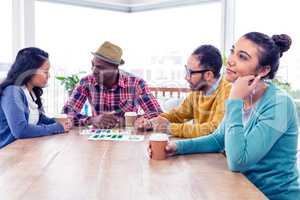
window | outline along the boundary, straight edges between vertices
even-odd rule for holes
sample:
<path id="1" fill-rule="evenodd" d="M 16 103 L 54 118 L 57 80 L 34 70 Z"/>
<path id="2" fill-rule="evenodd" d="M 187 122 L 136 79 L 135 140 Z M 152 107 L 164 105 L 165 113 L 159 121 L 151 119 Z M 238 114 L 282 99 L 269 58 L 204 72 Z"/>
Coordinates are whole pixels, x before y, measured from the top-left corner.
<path id="1" fill-rule="evenodd" d="M 127 68 L 138 71 L 142 69 L 144 78 L 152 85 L 166 85 L 176 87 L 183 87 L 187 84 L 184 79 L 184 66 L 188 57 L 194 49 L 203 44 L 212 44 L 220 48 L 221 40 L 221 3 L 216 2 L 212 3 L 208 3 L 183 7 L 134 13 L 129 15 L 130 27 L 127 35 L 131 36 L 126 45 L 128 48 L 128 56 L 129 60 Z"/>
<path id="2" fill-rule="evenodd" d="M 102 42 L 107 40 L 117 44 L 123 49 L 124 55 L 125 65 L 120 68 L 138 75 L 146 79 L 150 85 L 159 85 L 177 87 L 183 87 L 187 85 L 184 79 L 184 65 L 188 57 L 197 46 L 204 44 L 212 44 L 219 48 L 221 47 L 221 2 L 204 3 L 196 5 L 151 11 L 132 13 L 126 13 L 103 10 L 37 1 L 36 6 L 36 42 L 37 46 L 49 52 L 53 70 L 52 76 L 77 72 L 82 71 L 90 72 L 92 56 L 90 52 L 96 50 Z M 62 106 L 62 102 L 54 102 L 54 105 Z M 50 87 L 57 84 L 49 83 Z"/>
<path id="3" fill-rule="evenodd" d="M 10 0 L 4 0 L 0 1 L 0 23 L 1 27 L 0 48 L 0 71 L 1 71 L 7 70 L 8 63 L 12 63 L 12 1 Z"/>
<path id="4" fill-rule="evenodd" d="M 300 50 L 300 37 L 299 39 L 300 31 L 300 27 L 296 25 L 295 20 L 300 18 L 300 14 L 299 10 L 300 4 L 298 1 L 289 0 L 283 1 L 278 1 L 266 0 L 262 1 L 256 0 L 247 1 L 237 0 L 236 3 L 236 26 L 235 24 L 236 38 L 237 39 L 244 34 L 251 31 L 256 31 L 265 33 L 269 35 L 285 33 L 292 37 L 293 42 L 290 50 L 285 53 L 281 59 L 280 67 L 277 74 L 279 78 L 290 83 L 293 89 L 300 89 L 300 84 L 299 80 L 300 74 L 299 67 L 300 69 L 300 58 L 299 54 Z"/>
<path id="5" fill-rule="evenodd" d="M 278 1 L 266 0 L 262 1 L 256 0 L 247 1 L 237 0 L 236 5 L 235 32 L 236 30 L 235 38 L 237 39 L 244 34 L 251 31 L 255 31 L 262 32 L 270 36 L 274 34 L 280 34 L 284 33 L 289 35 L 292 39 L 292 45 L 289 51 L 285 52 L 280 61 L 280 66 L 277 74 L 277 78 L 282 81 L 290 83 L 291 87 L 291 95 L 294 97 L 300 122 L 300 84 L 299 80 L 300 74 L 299 67 L 300 69 L 300 58 L 299 54 L 300 50 L 300 37 L 299 39 L 300 31 L 300 27 L 296 25 L 295 20 L 300 18 L 299 9 L 300 5 L 299 1 L 288 0 L 284 1 Z"/>
<path id="6" fill-rule="evenodd" d="M 103 41 L 108 40 L 120 45 L 125 50 L 122 41 L 127 40 L 123 31 L 127 29 L 126 20 L 127 13 L 116 12 L 73 6 L 62 4 L 43 2 L 37 1 L 35 5 L 36 41 L 36 46 L 45 50 L 49 53 L 51 65 L 52 67 L 50 72 L 51 78 L 45 91 L 44 100 L 51 99 L 53 101 L 45 101 L 44 104 L 47 113 L 57 113 L 61 111 L 64 103 L 68 97 L 64 89 L 54 77 L 58 75 L 67 75 L 83 71 L 89 73 L 91 70 L 91 62 L 92 56 L 91 52 L 96 50 Z M 126 55 L 124 55 L 124 59 L 127 60 Z"/>

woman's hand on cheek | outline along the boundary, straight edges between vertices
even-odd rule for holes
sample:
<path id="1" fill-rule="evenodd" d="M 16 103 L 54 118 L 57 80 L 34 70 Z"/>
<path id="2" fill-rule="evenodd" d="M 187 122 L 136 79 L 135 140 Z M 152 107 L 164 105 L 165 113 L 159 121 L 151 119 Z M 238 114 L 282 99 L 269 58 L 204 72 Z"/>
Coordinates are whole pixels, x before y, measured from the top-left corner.
<path id="1" fill-rule="evenodd" d="M 229 99 L 245 99 L 245 97 L 249 96 L 258 84 L 261 77 L 259 75 L 255 77 L 254 75 L 250 75 L 246 76 L 240 77 L 232 84 L 232 88 L 230 94 Z"/>

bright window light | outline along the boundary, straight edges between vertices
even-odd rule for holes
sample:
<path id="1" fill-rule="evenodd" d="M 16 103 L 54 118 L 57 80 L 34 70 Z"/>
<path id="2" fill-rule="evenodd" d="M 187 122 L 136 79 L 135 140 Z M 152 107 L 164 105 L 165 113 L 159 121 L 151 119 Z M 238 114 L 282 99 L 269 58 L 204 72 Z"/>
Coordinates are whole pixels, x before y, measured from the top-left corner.
<path id="1" fill-rule="evenodd" d="M 35 16 L 36 34 L 36 46 L 46 50 L 50 55 L 50 61 L 52 65 L 51 81 L 49 81 L 49 86 L 45 91 L 45 99 L 51 96 L 52 102 L 45 101 L 45 106 L 48 113 L 56 113 L 60 111 L 67 97 L 59 83 L 53 77 L 64 74 L 69 74 L 81 71 L 91 72 L 91 62 L 92 56 L 90 52 L 94 51 L 106 40 L 110 41 L 118 45 L 123 49 L 125 64 L 120 68 L 144 78 L 150 86 L 187 87 L 184 77 L 184 66 L 188 57 L 194 49 L 203 44 L 212 44 L 219 48 L 221 45 L 221 2 L 205 3 L 197 5 L 151 11 L 132 13 L 126 13 L 81 7 L 37 1 L 35 6 L 36 10 Z"/>
<path id="2" fill-rule="evenodd" d="M 279 78 L 290 83 L 293 89 L 300 89 L 300 84 L 299 80 L 300 74 L 300 54 L 299 56 L 300 48 L 300 37 L 299 39 L 300 31 L 300 26 L 298 26 L 295 20 L 300 18 L 300 14 L 299 10 L 300 6 L 300 2 L 292 0 L 281 1 L 263 0 L 265 1 L 255 0 L 250 1 L 236 0 L 236 16 L 235 21 L 236 39 L 237 39 L 244 34 L 251 31 L 256 31 L 265 33 L 270 36 L 274 34 L 280 34 L 284 33 L 289 35 L 292 39 L 293 43 L 289 51 L 285 52 L 282 58 L 278 73 L 278 78 Z"/>
<path id="3" fill-rule="evenodd" d="M 44 2 L 36 2 L 36 45 L 44 49 L 50 53 L 52 65 L 56 72 L 62 72 L 69 73 L 84 70 L 90 72 L 91 64 L 92 55 L 89 53 L 96 50 L 102 42 L 107 40 L 117 44 L 123 48 L 125 65 L 120 68 L 143 77 L 152 85 L 156 85 L 185 86 L 183 67 L 188 57 L 193 50 L 200 45 L 205 44 L 212 44 L 220 48 L 221 40 L 221 3 L 217 2 L 167 9 L 163 9 L 152 11 L 133 13 L 125 13 L 96 9 Z"/>
<path id="4" fill-rule="evenodd" d="M 0 22 L 1 28 L 0 47 L 0 72 L 1 70 L 1 65 L 5 63 L 11 63 L 12 61 L 12 1 L 10 0 L 1 0 L 0 3 Z"/>

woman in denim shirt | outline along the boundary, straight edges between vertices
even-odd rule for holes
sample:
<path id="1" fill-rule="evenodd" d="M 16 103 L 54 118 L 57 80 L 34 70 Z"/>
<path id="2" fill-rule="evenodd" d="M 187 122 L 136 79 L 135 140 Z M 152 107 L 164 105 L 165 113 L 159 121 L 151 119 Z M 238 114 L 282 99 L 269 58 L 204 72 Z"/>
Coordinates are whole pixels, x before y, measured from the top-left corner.
<path id="1" fill-rule="evenodd" d="M 49 78 L 49 74 L 50 64 L 48 58 L 48 53 L 38 48 L 30 47 L 31 48 L 26 48 L 19 51 L 14 62 L 9 71 L 5 80 L 0 85 L 0 148 L 1 148 L 18 139 L 36 137 L 49 135 L 66 132 L 71 128 L 71 121 L 61 122 L 57 122 L 53 119 L 47 117 L 43 112 L 43 107 L 41 99 L 43 92 L 42 88 L 46 85 Z"/>

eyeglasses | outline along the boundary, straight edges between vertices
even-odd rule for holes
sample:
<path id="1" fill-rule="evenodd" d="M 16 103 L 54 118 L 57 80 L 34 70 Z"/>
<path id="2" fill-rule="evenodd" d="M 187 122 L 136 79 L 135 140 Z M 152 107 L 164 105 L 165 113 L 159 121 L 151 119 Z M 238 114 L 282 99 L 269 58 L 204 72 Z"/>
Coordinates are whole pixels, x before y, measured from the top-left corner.
<path id="1" fill-rule="evenodd" d="M 202 74 L 208 71 L 213 71 L 210 69 L 196 70 L 192 70 L 187 67 L 187 65 L 185 65 L 186 75 L 188 78 L 191 78 L 192 75 L 197 73 L 201 73 Z"/>

